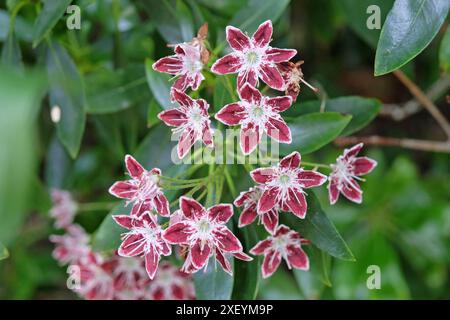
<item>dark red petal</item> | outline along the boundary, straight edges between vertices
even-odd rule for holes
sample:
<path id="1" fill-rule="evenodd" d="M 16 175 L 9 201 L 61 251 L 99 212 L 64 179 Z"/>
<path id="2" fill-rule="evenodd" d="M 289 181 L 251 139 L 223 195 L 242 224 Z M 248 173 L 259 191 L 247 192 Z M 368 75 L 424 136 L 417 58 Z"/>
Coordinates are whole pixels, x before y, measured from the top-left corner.
<path id="1" fill-rule="evenodd" d="M 281 253 L 277 251 L 270 251 L 266 256 L 265 254 L 264 260 L 262 266 L 262 274 L 263 278 L 267 278 L 271 276 L 277 269 L 280 264 L 281 260 Z"/>
<path id="2" fill-rule="evenodd" d="M 278 226 L 279 215 L 277 210 L 272 209 L 266 213 L 262 214 L 262 222 L 265 228 L 270 234 L 274 234 Z"/>
<path id="3" fill-rule="evenodd" d="M 192 89 L 192 90 L 196 91 L 199 87 L 201 83 L 204 79 L 204 76 L 199 72 L 194 75 L 190 77 L 190 80 L 192 81 L 189 82 Z"/>
<path id="4" fill-rule="evenodd" d="M 324 183 L 327 181 L 327 176 L 324 175 L 318 172 L 307 170 L 302 170 L 298 173 L 297 177 L 299 181 L 302 185 L 304 188 L 308 188 L 322 185 Z"/>
<path id="5" fill-rule="evenodd" d="M 256 204 L 254 204 L 243 210 L 243 211 L 239 218 L 239 226 L 240 228 L 250 224 L 256 219 L 257 215 L 256 208 Z"/>
<path id="6" fill-rule="evenodd" d="M 344 152 L 344 158 L 347 159 L 353 157 L 354 157 L 360 152 L 363 147 L 364 144 L 362 143 L 360 143 L 348 149 L 345 149 Z"/>
<path id="7" fill-rule="evenodd" d="M 187 108 L 190 108 L 194 106 L 194 100 L 186 94 L 183 92 L 177 89 L 172 89 L 171 91 L 171 95 L 174 101 L 178 102 L 181 106 L 183 106 Z"/>
<path id="8" fill-rule="evenodd" d="M 340 193 L 337 187 L 337 182 L 333 179 L 331 179 L 328 185 L 329 199 L 331 205 L 332 203 L 332 205 L 336 203 L 339 197 L 339 193 Z"/>
<path id="9" fill-rule="evenodd" d="M 232 275 L 232 270 L 231 265 L 227 259 L 224 256 L 219 249 L 216 249 L 216 259 L 222 267 L 224 270 L 226 272 L 231 275 Z"/>
<path id="10" fill-rule="evenodd" d="M 116 215 L 112 216 L 116 223 L 120 225 L 122 227 L 127 229 L 131 229 L 133 226 L 132 222 L 134 220 L 132 216 L 126 215 Z"/>
<path id="11" fill-rule="evenodd" d="M 194 220 L 194 218 L 199 218 L 203 217 L 206 213 L 205 209 L 200 203 L 193 199 L 183 196 L 180 199 L 180 208 L 187 219 Z"/>
<path id="12" fill-rule="evenodd" d="M 233 256 L 238 259 L 245 261 L 252 261 L 253 259 L 253 258 L 243 252 L 238 252 L 236 253 L 232 253 Z"/>
<path id="13" fill-rule="evenodd" d="M 237 87 L 238 89 L 242 88 L 245 84 L 248 84 L 254 87 L 256 87 L 258 83 L 258 79 L 257 75 L 255 71 L 251 69 L 247 69 L 239 72 L 237 79 Z"/>
<path id="14" fill-rule="evenodd" d="M 266 51 L 266 59 L 269 61 L 276 63 L 284 62 L 288 61 L 296 55 L 297 51 L 294 49 L 287 49 L 271 48 Z"/>
<path id="15" fill-rule="evenodd" d="M 146 171 L 142 166 L 135 158 L 130 155 L 126 155 L 125 158 L 125 162 L 128 173 L 129 171 L 130 176 L 134 178 L 138 178 Z"/>
<path id="16" fill-rule="evenodd" d="M 251 47 L 251 43 L 249 37 L 243 33 L 240 29 L 237 28 L 232 26 L 227 26 L 226 29 L 226 37 L 228 44 L 229 42 L 230 47 L 237 51 L 242 51 Z"/>
<path id="17" fill-rule="evenodd" d="M 156 210 L 160 215 L 166 217 L 170 215 L 169 203 L 167 199 L 163 193 L 159 193 L 153 200 L 154 204 L 155 204 Z"/>
<path id="18" fill-rule="evenodd" d="M 277 203 L 278 199 L 277 198 L 280 191 L 279 188 L 275 188 L 268 189 L 264 191 L 261 197 L 258 202 L 258 212 L 263 213 L 264 213 L 274 208 Z"/>
<path id="19" fill-rule="evenodd" d="M 273 30 L 272 23 L 269 19 L 260 25 L 253 35 L 252 40 L 253 44 L 258 47 L 263 48 L 267 46 L 270 42 L 272 37 Z"/>
<path id="20" fill-rule="evenodd" d="M 225 105 L 215 116 L 216 119 L 225 124 L 231 126 L 239 124 L 242 119 L 244 119 L 245 116 L 244 111 L 245 113 L 245 108 L 240 105 L 242 104 L 238 103 L 230 103 L 232 104 Z"/>
<path id="21" fill-rule="evenodd" d="M 167 241 L 172 244 L 186 244 L 188 241 L 188 237 L 192 234 L 193 230 L 187 222 L 179 222 L 174 224 L 167 228 L 164 232 L 163 238 Z"/>
<path id="22" fill-rule="evenodd" d="M 368 174 L 369 173 L 376 167 L 377 163 L 376 161 L 367 157 L 357 157 L 353 162 L 354 170 L 354 174 L 359 176 L 360 175 Z"/>
<path id="23" fill-rule="evenodd" d="M 183 132 L 178 143 L 177 148 L 177 153 L 179 158 L 181 159 L 185 157 L 189 152 L 196 141 L 196 135 L 193 128 L 189 128 Z"/>
<path id="24" fill-rule="evenodd" d="M 303 193 L 297 190 L 291 189 L 290 188 L 288 193 L 289 197 L 286 202 L 291 212 L 298 217 L 302 219 L 305 217 L 307 210 L 307 203 L 305 197 Z"/>
<path id="25" fill-rule="evenodd" d="M 248 191 L 241 192 L 239 196 L 233 202 L 236 207 L 240 207 L 244 205 L 245 203 L 250 197 L 254 191 L 251 189 Z"/>
<path id="26" fill-rule="evenodd" d="M 270 239 L 264 239 L 266 240 L 259 241 L 250 251 L 251 254 L 256 255 L 260 255 L 267 251 L 267 250 L 271 248 L 272 244 L 272 240 Z"/>
<path id="27" fill-rule="evenodd" d="M 242 245 L 239 240 L 227 227 L 223 226 L 218 228 L 212 231 L 212 232 L 214 236 L 216 244 L 222 251 L 229 252 L 239 252 L 243 250 Z"/>
<path id="28" fill-rule="evenodd" d="M 159 253 L 165 256 L 167 256 L 171 255 L 172 251 L 170 244 L 167 242 L 161 236 L 158 241 L 161 246 L 160 250 L 159 248 Z"/>
<path id="29" fill-rule="evenodd" d="M 361 189 L 358 184 L 354 179 L 350 178 L 351 179 L 351 183 L 347 183 L 342 187 L 341 192 L 346 198 L 354 202 L 359 204 L 362 203 L 362 193 Z"/>
<path id="30" fill-rule="evenodd" d="M 176 126 L 174 127 L 180 126 L 186 123 L 187 119 L 186 114 L 183 113 L 180 109 L 176 108 L 177 109 L 172 109 L 160 112 L 158 115 L 158 118 L 168 125 L 171 126 Z"/>
<path id="31" fill-rule="evenodd" d="M 251 123 L 245 127 L 242 127 L 240 131 L 240 146 L 242 151 L 244 155 L 247 155 L 253 152 L 257 147 L 259 143 L 261 138 L 258 127 L 254 127 L 252 123 Z"/>
<path id="32" fill-rule="evenodd" d="M 307 270 L 309 269 L 309 260 L 306 254 L 300 247 L 294 246 L 288 246 L 287 249 L 287 259 L 290 265 L 296 269 Z"/>
<path id="33" fill-rule="evenodd" d="M 291 97 L 289 96 L 279 96 L 281 97 L 276 97 L 270 98 L 266 100 L 266 104 L 270 106 L 271 107 L 273 111 L 277 112 L 277 113 L 285 111 L 291 107 L 293 101 Z"/>
<path id="34" fill-rule="evenodd" d="M 130 215 L 133 216 L 139 217 L 143 214 L 148 211 L 150 211 L 153 209 L 151 204 L 150 201 L 146 201 L 144 202 L 139 202 L 134 205 L 133 206 Z"/>
<path id="35" fill-rule="evenodd" d="M 290 129 L 281 117 L 277 119 L 273 117 L 271 117 L 266 124 L 265 127 L 267 135 L 277 141 L 290 144 L 292 142 L 292 138 Z"/>
<path id="36" fill-rule="evenodd" d="M 233 213 L 233 206 L 230 204 L 219 204 L 209 208 L 208 210 L 209 220 L 221 223 L 226 223 L 232 217 Z"/>
<path id="37" fill-rule="evenodd" d="M 239 93 L 240 98 L 245 101 L 251 104 L 257 105 L 261 105 L 262 96 L 259 90 L 257 89 L 253 86 L 247 83 L 240 88 Z"/>
<path id="38" fill-rule="evenodd" d="M 269 181 L 273 178 L 274 170 L 273 168 L 259 168 L 250 172 L 250 174 L 253 180 L 258 183 L 263 184 L 267 183 Z"/>
<path id="39" fill-rule="evenodd" d="M 217 74 L 221 74 L 222 75 L 227 74 L 234 73 L 238 72 L 242 65 L 241 57 L 240 59 L 236 54 L 232 53 L 230 53 L 221 58 L 214 63 L 211 68 L 211 71 Z"/>
<path id="40" fill-rule="evenodd" d="M 260 69 L 260 77 L 266 84 L 272 88 L 277 90 L 284 91 L 285 87 L 285 83 L 280 73 L 276 67 L 277 66 L 273 65 L 267 63 L 265 64 L 261 64 Z"/>
<path id="41" fill-rule="evenodd" d="M 172 89 L 176 89 L 183 92 L 186 90 L 189 85 L 189 78 L 187 74 L 178 76 L 172 87 Z M 175 100 L 172 95 L 171 100 L 173 103 Z"/>
<path id="42" fill-rule="evenodd" d="M 158 268 L 159 261 L 160 259 L 160 255 L 151 248 L 147 254 L 145 256 L 145 266 L 148 276 L 152 281 L 154 277 Z"/>
<path id="43" fill-rule="evenodd" d="M 274 236 L 277 237 L 284 235 L 290 232 L 291 230 L 290 228 L 284 225 L 279 225 L 279 227 L 278 227 Z"/>
<path id="44" fill-rule="evenodd" d="M 128 234 L 124 239 L 124 240 L 121 244 L 118 250 L 118 254 L 121 256 L 126 257 L 131 257 L 135 256 L 140 255 L 144 252 L 145 246 L 145 240 L 141 234 Z"/>
<path id="45" fill-rule="evenodd" d="M 205 124 L 203 128 L 202 135 L 202 142 L 207 146 L 212 148 L 214 146 L 213 137 L 213 132 L 209 125 L 210 124 Z"/>
<path id="46" fill-rule="evenodd" d="M 129 199 L 133 198 L 136 192 L 137 187 L 129 182 L 127 181 L 120 181 L 115 183 L 110 187 L 109 192 L 111 194 L 116 197 L 124 199 Z"/>
<path id="47" fill-rule="evenodd" d="M 202 249 L 201 240 L 198 240 L 190 250 L 192 262 L 193 266 L 197 269 L 200 269 L 205 266 L 211 253 L 211 249 L 208 245 L 204 245 Z"/>
<path id="48" fill-rule="evenodd" d="M 280 167 L 287 168 L 295 169 L 296 167 L 297 169 L 300 164 L 301 160 L 301 156 L 299 152 L 296 151 L 292 153 L 283 158 L 279 163 Z"/>
<path id="49" fill-rule="evenodd" d="M 171 74 L 175 74 L 179 73 L 182 69 L 183 67 L 183 63 L 181 59 L 175 55 L 171 56 L 170 56 L 162 58 L 157 61 L 152 65 L 153 69 L 157 71 Z"/>

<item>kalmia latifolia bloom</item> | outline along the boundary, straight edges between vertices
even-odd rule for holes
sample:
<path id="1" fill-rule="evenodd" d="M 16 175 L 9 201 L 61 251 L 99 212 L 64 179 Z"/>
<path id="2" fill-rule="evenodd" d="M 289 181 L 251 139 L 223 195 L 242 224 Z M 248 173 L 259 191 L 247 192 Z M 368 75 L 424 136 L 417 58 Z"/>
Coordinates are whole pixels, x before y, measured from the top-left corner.
<path id="1" fill-rule="evenodd" d="M 270 236 L 264 240 L 258 242 L 250 251 L 251 254 L 256 255 L 264 255 L 264 259 L 262 265 L 262 274 L 263 278 L 268 278 L 276 271 L 280 264 L 282 258 L 285 260 L 289 269 L 294 268 L 302 270 L 309 270 L 309 261 L 307 255 L 302 249 L 302 240 L 300 235 L 296 232 L 284 225 L 280 225 L 277 229 L 274 235 Z"/>
<path id="2" fill-rule="evenodd" d="M 177 152 L 180 159 L 186 156 L 196 141 L 201 140 L 207 147 L 213 147 L 213 132 L 210 126 L 210 121 L 208 112 L 209 104 L 203 99 L 194 100 L 183 92 L 173 88 L 172 93 L 173 98 L 181 107 L 164 111 L 158 114 L 158 117 L 169 126 L 177 127 L 172 131 L 180 136 L 177 148 Z"/>
<path id="3" fill-rule="evenodd" d="M 210 256 L 214 256 L 226 272 L 232 273 L 231 266 L 225 255 L 230 254 L 242 260 L 248 261 L 252 259 L 242 252 L 243 248 L 239 240 L 225 225 L 233 215 L 233 208 L 231 204 L 219 204 L 207 209 L 195 200 L 184 196 L 180 198 L 180 209 L 185 218 L 181 221 L 173 224 L 164 232 L 164 237 L 170 244 L 176 244 L 187 245 L 189 248 L 185 263 L 182 270 L 189 273 L 195 272 L 201 269 L 207 265 Z"/>
<path id="4" fill-rule="evenodd" d="M 77 210 L 77 203 L 73 199 L 70 193 L 67 191 L 56 189 L 51 190 L 51 198 L 53 203 L 53 207 L 51 208 L 49 213 L 51 217 L 55 219 L 55 227 L 60 229 L 65 228 L 72 224 L 75 215 Z"/>
<path id="5" fill-rule="evenodd" d="M 65 235 L 51 235 L 49 240 L 55 244 L 55 248 L 52 254 L 55 260 L 56 260 L 62 265 L 76 263 L 86 257 L 90 252 L 89 241 L 89 237 L 86 233 L 83 228 L 78 225 L 74 224 L 67 227 Z"/>
<path id="6" fill-rule="evenodd" d="M 376 161 L 367 157 L 356 157 L 364 145 L 360 143 L 349 149 L 345 149 L 343 155 L 341 155 L 337 158 L 336 163 L 331 165 L 333 170 L 329 178 L 328 191 L 329 189 L 329 199 L 331 204 L 335 204 L 339 197 L 340 192 L 348 199 L 356 203 L 362 203 L 362 191 L 357 181 L 357 180 L 361 180 L 360 176 L 370 173 L 377 165 Z"/>
<path id="7" fill-rule="evenodd" d="M 132 214 L 138 214 L 145 211 L 155 209 L 161 216 L 167 216 L 170 214 L 169 203 L 162 190 L 159 184 L 161 172 L 157 167 L 149 171 L 145 170 L 131 155 L 125 155 L 125 161 L 126 167 L 131 179 L 129 180 L 116 182 L 110 187 L 109 192 L 116 197 L 128 200 L 127 204 L 132 203 L 133 205 Z"/>
<path id="8" fill-rule="evenodd" d="M 113 261 L 115 262 L 113 272 L 114 282 L 115 298 L 121 300 L 133 300 L 142 299 L 144 295 L 144 288 L 148 280 L 147 274 L 144 261 L 142 259 L 135 257 L 124 257 L 116 256 Z"/>
<path id="9" fill-rule="evenodd" d="M 119 215 L 113 216 L 114 219 L 121 227 L 130 230 L 122 235 L 122 243 L 119 248 L 118 254 L 123 257 L 128 257 L 143 256 L 145 260 L 145 264 L 146 270 L 150 279 L 153 279 L 156 273 L 161 256 L 167 256 L 171 254 L 171 246 L 163 239 L 162 234 L 163 231 L 156 221 L 156 216 L 147 211 L 142 214 L 138 217 L 137 216 Z"/>
<path id="10" fill-rule="evenodd" d="M 227 125 L 241 125 L 240 140 L 240 145 L 244 154 L 249 154 L 254 151 L 259 143 L 264 132 L 277 141 L 284 143 L 292 143 L 291 131 L 279 113 L 287 110 L 292 104 L 292 98 L 289 96 L 283 96 L 270 98 L 262 95 L 256 88 L 249 84 L 246 84 L 239 90 L 240 102 L 232 103 L 225 106 L 215 115 L 216 119 Z"/>
<path id="11" fill-rule="evenodd" d="M 239 196 L 235 199 L 234 204 L 237 207 L 244 207 L 242 212 L 239 218 L 239 226 L 240 228 L 248 225 L 255 221 L 257 216 L 262 223 L 267 231 L 272 234 L 274 233 L 278 225 L 279 218 L 279 214 L 277 208 L 270 209 L 270 210 L 264 213 L 259 212 L 257 206 L 260 198 L 263 192 L 262 188 L 258 186 L 254 187 L 245 192 L 241 192 Z"/>
<path id="12" fill-rule="evenodd" d="M 300 92 L 300 81 L 306 85 L 315 92 L 320 91 L 314 87 L 304 80 L 302 71 L 300 66 L 305 62 L 303 61 L 299 61 L 295 63 L 288 61 L 290 62 L 284 62 L 277 64 L 278 69 L 280 72 L 285 82 L 286 86 L 285 93 L 292 97 L 293 101 L 296 101 L 298 96 Z"/>
<path id="13" fill-rule="evenodd" d="M 260 25 L 251 39 L 239 29 L 231 26 L 226 27 L 226 38 L 233 52 L 221 58 L 215 62 L 211 69 L 216 74 L 222 74 L 238 73 L 237 85 L 240 89 L 246 82 L 257 88 L 259 78 L 269 86 L 274 89 L 281 91 L 285 89 L 285 83 L 276 65 L 278 63 L 289 61 L 296 54 L 296 50 L 292 49 L 286 49 L 272 48 L 269 44 L 271 40 L 273 31 L 271 20 L 268 20 Z"/>
<path id="14" fill-rule="evenodd" d="M 278 206 L 284 211 L 289 211 L 298 217 L 303 219 L 307 211 L 307 205 L 304 188 L 305 189 L 322 185 L 327 180 L 326 176 L 318 172 L 303 169 L 299 167 L 301 160 L 301 156 L 299 152 L 294 152 L 280 160 L 278 166 L 256 169 L 251 172 L 251 176 L 254 181 L 260 184 L 260 187 L 264 189 L 263 193 L 259 199 L 257 208 L 258 212 L 264 213 Z"/>

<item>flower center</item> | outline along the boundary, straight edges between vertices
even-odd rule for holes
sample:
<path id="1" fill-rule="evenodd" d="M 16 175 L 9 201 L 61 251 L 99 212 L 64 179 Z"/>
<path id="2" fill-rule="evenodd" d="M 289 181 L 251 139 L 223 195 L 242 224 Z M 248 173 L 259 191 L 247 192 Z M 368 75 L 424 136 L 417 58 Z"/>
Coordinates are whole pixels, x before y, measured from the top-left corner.
<path id="1" fill-rule="evenodd" d="M 258 106 L 255 106 L 252 111 L 253 112 L 253 116 L 256 118 L 260 118 L 264 115 L 264 111 L 262 107 Z"/>
<path id="2" fill-rule="evenodd" d="M 286 174 L 282 174 L 279 178 L 279 180 L 280 184 L 284 186 L 288 186 L 290 184 L 291 180 L 290 176 Z"/>
<path id="3" fill-rule="evenodd" d="M 184 68 L 188 74 L 193 74 L 197 73 L 201 71 L 203 67 L 203 64 L 200 62 L 202 61 L 194 60 L 186 60 L 184 66 Z"/>
<path id="4" fill-rule="evenodd" d="M 255 51 L 248 51 L 246 54 L 246 60 L 249 65 L 254 66 L 258 64 L 259 64 L 260 59 L 260 55 Z"/>
<path id="5" fill-rule="evenodd" d="M 203 114 L 201 109 L 197 106 L 193 107 L 195 108 L 190 109 L 187 116 L 189 120 L 189 123 L 194 129 L 196 133 L 202 132 L 203 126 L 204 121 L 206 120 L 204 114 Z"/>
<path id="6" fill-rule="evenodd" d="M 158 192 L 159 188 L 157 184 L 159 180 L 158 176 L 148 172 L 141 176 L 142 177 L 139 185 L 139 189 L 137 195 L 138 200 L 142 201 L 149 200 L 153 199 L 155 197 Z"/>

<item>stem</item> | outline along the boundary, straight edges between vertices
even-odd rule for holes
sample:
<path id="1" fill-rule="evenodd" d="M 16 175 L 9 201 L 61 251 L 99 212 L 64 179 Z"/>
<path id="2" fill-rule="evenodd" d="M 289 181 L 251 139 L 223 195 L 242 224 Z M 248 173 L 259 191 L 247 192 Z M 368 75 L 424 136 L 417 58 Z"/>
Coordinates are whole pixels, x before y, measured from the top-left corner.
<path id="1" fill-rule="evenodd" d="M 231 176 L 228 170 L 228 168 L 229 167 L 225 166 L 224 171 L 225 178 L 227 182 L 227 184 L 233 197 L 235 197 L 237 196 L 237 192 L 233 181 Z"/>
<path id="2" fill-rule="evenodd" d="M 116 206 L 117 206 L 119 202 L 91 202 L 89 203 L 79 203 L 78 206 L 78 210 L 79 212 L 96 211 L 104 211 L 111 210 Z"/>

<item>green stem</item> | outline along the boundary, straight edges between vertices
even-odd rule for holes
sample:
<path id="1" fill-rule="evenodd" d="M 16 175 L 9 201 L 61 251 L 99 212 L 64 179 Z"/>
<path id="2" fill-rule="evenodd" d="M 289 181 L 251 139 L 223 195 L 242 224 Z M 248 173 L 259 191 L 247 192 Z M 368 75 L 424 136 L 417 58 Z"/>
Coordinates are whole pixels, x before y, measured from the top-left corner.
<path id="1" fill-rule="evenodd" d="M 235 197 L 237 196 L 237 192 L 232 178 L 228 170 L 228 168 L 226 165 L 224 171 L 225 178 L 227 182 L 227 184 L 233 197 Z"/>
<path id="2" fill-rule="evenodd" d="M 96 211 L 107 211 L 112 209 L 116 206 L 117 206 L 119 202 L 92 202 L 90 203 L 82 203 L 78 204 L 78 210 L 79 212 Z"/>

